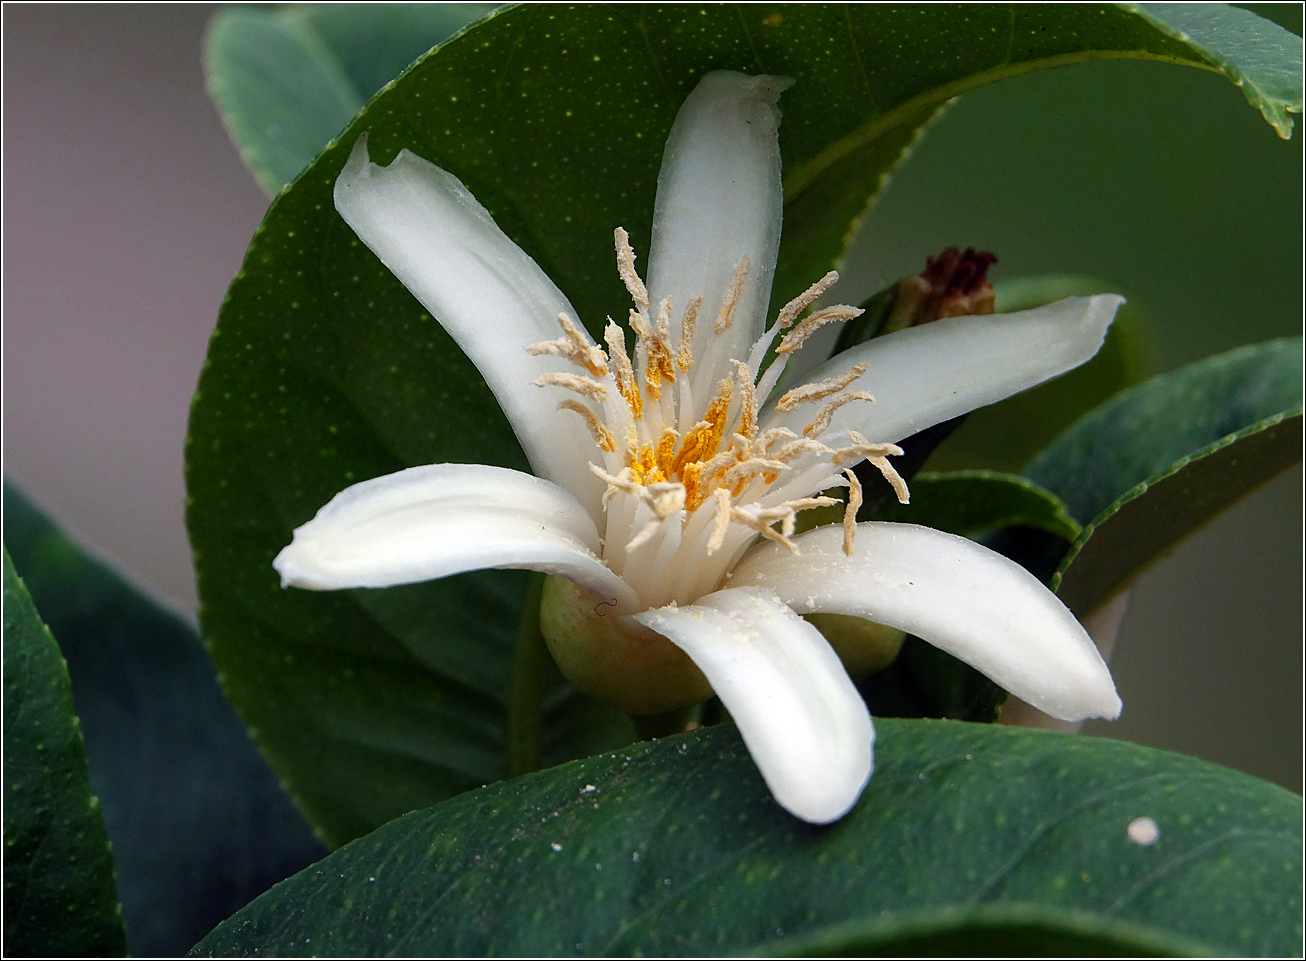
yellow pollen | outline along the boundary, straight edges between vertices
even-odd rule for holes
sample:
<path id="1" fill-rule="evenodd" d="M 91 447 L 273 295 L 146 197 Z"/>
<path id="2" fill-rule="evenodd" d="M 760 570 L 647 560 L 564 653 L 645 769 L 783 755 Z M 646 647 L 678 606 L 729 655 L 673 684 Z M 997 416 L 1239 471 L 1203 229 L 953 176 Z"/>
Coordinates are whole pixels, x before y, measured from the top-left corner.
<path id="1" fill-rule="evenodd" d="M 618 325 L 610 320 L 604 332 L 604 338 L 609 348 L 609 359 L 614 368 L 614 377 L 618 390 L 625 400 L 633 418 L 638 421 L 642 416 L 642 401 L 631 362 L 625 348 L 624 334 Z"/>
<path id="2" fill-rule="evenodd" d="M 869 366 L 865 364 L 857 364 L 844 374 L 822 381 L 797 387 L 785 393 L 776 404 L 776 411 L 788 412 L 805 403 L 823 399 L 841 391 L 864 373 Z"/>
<path id="3" fill-rule="evenodd" d="M 533 355 L 560 355 L 597 377 L 605 376 L 608 372 L 607 357 L 601 348 L 591 343 L 587 335 L 564 313 L 559 313 L 557 318 L 565 336 L 555 341 L 544 341 L 527 346 L 527 351 Z"/>
<path id="4" fill-rule="evenodd" d="M 632 298 L 641 311 L 648 312 L 649 300 L 647 289 L 635 269 L 635 255 L 629 241 L 629 235 L 623 227 L 617 227 L 614 233 L 619 274 Z"/>
<path id="5" fill-rule="evenodd" d="M 748 256 L 744 255 L 736 266 L 734 276 L 723 298 L 713 330 L 718 335 L 729 329 L 733 321 L 733 313 L 745 278 L 750 268 L 750 262 Z"/>
<path id="6" fill-rule="evenodd" d="M 802 293 L 784 306 L 777 317 L 776 326 L 781 330 L 787 329 L 797 318 L 800 313 L 829 289 L 839 278 L 838 272 L 832 270 Z"/>

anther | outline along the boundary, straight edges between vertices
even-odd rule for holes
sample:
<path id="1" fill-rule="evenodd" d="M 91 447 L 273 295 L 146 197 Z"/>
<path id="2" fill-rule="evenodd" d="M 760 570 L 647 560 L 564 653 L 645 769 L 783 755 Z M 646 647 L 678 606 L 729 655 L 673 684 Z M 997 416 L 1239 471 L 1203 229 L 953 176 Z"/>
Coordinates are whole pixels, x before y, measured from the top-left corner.
<path id="1" fill-rule="evenodd" d="M 573 374 L 554 372 L 549 372 L 541 375 L 533 382 L 537 386 L 557 386 L 562 387 L 597 401 L 601 401 L 607 396 L 607 390 L 605 386 L 588 378 Z"/>
<path id="2" fill-rule="evenodd" d="M 692 365 L 692 344 L 695 331 L 697 318 L 702 302 L 702 296 L 695 296 L 686 306 L 681 322 L 680 344 L 677 354 L 677 364 L 682 372 L 688 372 Z"/>
<path id="3" fill-rule="evenodd" d="M 558 408 L 574 411 L 582 416 L 596 443 L 604 451 L 610 453 L 615 451 L 615 442 L 611 433 L 593 411 L 578 401 L 568 399 L 559 403 Z"/>
<path id="4" fill-rule="evenodd" d="M 815 419 L 803 428 L 803 434 L 807 436 L 818 435 L 823 432 L 830 426 L 835 412 L 843 406 L 854 401 L 862 400 L 874 403 L 874 398 L 869 392 L 862 390 L 856 390 L 843 393 L 830 400 L 820 411 Z"/>
<path id="5" fill-rule="evenodd" d="M 749 256 L 744 255 L 736 266 L 733 278 L 725 294 L 713 328 L 715 334 L 721 334 L 733 324 L 733 313 L 744 281 L 750 268 Z"/>
<path id="6" fill-rule="evenodd" d="M 860 483 L 851 469 L 846 469 L 844 473 L 849 483 L 849 496 L 843 519 L 844 538 L 843 543 L 843 550 L 846 555 L 852 557 L 853 547 L 856 530 L 856 515 L 863 502 L 863 491 Z"/>
<path id="7" fill-rule="evenodd" d="M 776 348 L 777 354 L 791 353 L 800 348 L 805 340 L 820 327 L 829 323 L 849 320 L 858 317 L 864 312 L 861 308 L 857 308 L 846 305 L 834 305 L 815 312 L 804 319 L 802 323 L 786 334 Z"/>
<path id="8" fill-rule="evenodd" d="M 841 391 L 868 370 L 868 364 L 857 364 L 844 374 L 822 381 L 797 387 L 785 393 L 776 404 L 776 411 L 788 412 L 805 403 L 823 399 Z"/>
<path id="9" fill-rule="evenodd" d="M 827 291 L 839 278 L 838 272 L 832 270 L 797 297 L 786 304 L 779 313 L 775 326 L 781 330 L 787 329 L 797 318 L 802 311 Z"/>
<path id="10" fill-rule="evenodd" d="M 564 332 L 564 337 L 557 340 L 540 342 L 527 346 L 527 351 L 533 355 L 560 355 L 575 364 L 584 368 L 597 377 L 605 376 L 608 372 L 607 357 L 603 350 L 590 342 L 588 338 L 572 320 L 564 313 L 559 313 L 557 318 Z"/>
<path id="11" fill-rule="evenodd" d="M 617 227 L 614 232 L 619 275 L 640 311 L 647 312 L 649 307 L 649 299 L 647 289 L 635 269 L 635 255 L 629 241 L 629 235 L 623 227 Z"/>

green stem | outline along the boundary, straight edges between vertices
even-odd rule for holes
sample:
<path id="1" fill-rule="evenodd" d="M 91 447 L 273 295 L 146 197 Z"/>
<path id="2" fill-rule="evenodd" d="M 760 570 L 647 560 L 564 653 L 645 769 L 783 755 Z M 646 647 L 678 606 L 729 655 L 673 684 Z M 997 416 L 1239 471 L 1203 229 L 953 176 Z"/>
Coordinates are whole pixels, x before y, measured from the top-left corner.
<path id="1" fill-rule="evenodd" d="M 540 607 L 545 575 L 537 573 L 532 575 L 524 597 L 518 635 L 513 652 L 507 711 L 507 746 L 509 777 L 515 777 L 538 770 L 542 767 L 542 708 L 544 671 L 549 655 L 540 627 Z"/>

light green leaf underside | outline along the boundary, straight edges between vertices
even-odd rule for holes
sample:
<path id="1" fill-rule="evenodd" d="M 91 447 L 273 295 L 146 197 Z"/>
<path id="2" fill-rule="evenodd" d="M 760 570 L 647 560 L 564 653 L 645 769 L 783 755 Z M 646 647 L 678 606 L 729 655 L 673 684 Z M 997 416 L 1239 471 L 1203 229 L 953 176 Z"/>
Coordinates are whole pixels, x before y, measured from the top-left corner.
<path id="1" fill-rule="evenodd" d="M 1290 137 L 1294 122 L 1287 113 L 1301 113 L 1303 109 L 1303 39 L 1252 12 L 1224 4 L 1204 3 L 1140 3 L 1120 5 L 1136 11 L 1163 31 L 1206 55 L 1211 63 L 1242 89 L 1249 103 L 1255 106 L 1284 140 Z"/>
<path id="2" fill-rule="evenodd" d="M 4 792 L 4 952 L 6 956 L 123 956 L 127 951 L 108 838 L 97 800 L 91 795 L 85 749 L 73 707 L 70 682 L 59 648 L 40 618 L 5 549 L 3 556 Z"/>
<path id="3" fill-rule="evenodd" d="M 1153 379 L 1121 395 L 1082 418 L 1029 465 L 1024 475 L 1061 497 L 1072 514 L 1087 523 L 1061 564 L 1056 580 L 1059 594 L 1071 609 L 1084 616 L 1214 516 L 1301 460 L 1302 341 L 1295 337 L 1240 348 Z"/>
<path id="4" fill-rule="evenodd" d="M 358 135 L 367 130 L 374 159 L 386 163 L 404 146 L 455 173 L 558 284 L 593 329 L 629 301 L 613 266 L 612 229 L 624 224 L 642 258 L 647 253 L 656 178 L 666 134 L 683 98 L 706 70 L 724 68 L 793 76 L 781 132 L 788 204 L 775 301 L 785 300 L 835 264 L 871 196 L 939 105 L 962 90 L 1028 70 L 1105 57 L 1150 57 L 1210 66 L 1203 56 L 1131 13 L 1101 6 L 592 7 L 529 5 L 497 13 L 423 58 L 376 98 L 273 204 L 223 305 L 192 412 L 187 456 L 188 524 L 196 554 L 203 631 L 228 693 L 268 760 L 321 835 L 340 844 L 402 814 L 506 775 L 513 690 L 512 652 L 521 618 L 522 575 L 493 571 L 391 590 L 322 594 L 280 590 L 269 563 L 298 525 L 347 485 L 416 464 L 472 461 L 524 469 L 525 460 L 489 390 L 439 326 L 355 238 L 333 211 L 331 187 Z M 328 67 L 368 11 L 345 11 L 329 30 L 317 12 L 277 14 L 274 54 L 259 53 L 258 11 L 224 12 L 213 32 L 245 30 L 243 44 L 209 60 L 217 93 L 287 65 L 310 79 Z M 541 685 L 541 758 L 552 764 L 624 742 L 630 727 L 550 674 Z M 342 58 L 334 80 L 316 92 L 269 82 L 258 88 L 302 98 L 254 100 L 260 113 L 228 113 L 228 125 L 249 153 L 273 149 L 255 136 L 277 117 L 314 116 L 315 132 L 281 131 L 302 153 L 279 154 L 284 173 L 302 161 L 304 145 L 327 135 L 325 116 L 347 102 L 357 69 Z M 314 25 L 320 44 L 306 45 L 295 15 Z"/>
<path id="5" fill-rule="evenodd" d="M 827 829 L 804 824 L 776 806 L 732 726 L 703 729 L 488 787 L 394 821 L 282 884 L 218 927 L 195 951 L 218 955 L 692 955 L 753 954 L 844 925 L 911 921 L 921 927 L 964 909 L 1032 906 L 1082 922 L 1084 915 L 1145 929 L 1156 943 L 1204 944 L 1224 954 L 1295 954 L 1301 939 L 1300 799 L 1276 786 L 1197 760 L 1114 741 L 959 722 L 884 720 L 878 724 L 877 771 L 853 813 Z M 1139 816 L 1155 820 L 1161 838 L 1149 848 L 1128 840 L 1127 826 Z M 989 954 L 981 941 L 968 954 Z"/>

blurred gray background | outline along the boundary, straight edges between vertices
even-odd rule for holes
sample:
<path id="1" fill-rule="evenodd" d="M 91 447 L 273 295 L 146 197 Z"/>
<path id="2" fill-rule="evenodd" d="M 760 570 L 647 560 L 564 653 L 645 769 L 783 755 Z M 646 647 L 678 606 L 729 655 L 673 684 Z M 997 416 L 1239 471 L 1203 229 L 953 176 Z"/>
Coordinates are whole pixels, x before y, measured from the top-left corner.
<path id="1" fill-rule="evenodd" d="M 193 616 L 196 598 L 183 522 L 182 454 L 188 408 L 218 307 L 268 201 L 239 161 L 204 90 L 199 46 L 214 5 L 7 5 L 3 6 L 4 206 L 4 470 L 59 522 L 152 593 Z M 1107 62 L 1032 74 L 967 94 L 929 134 L 863 226 L 845 273 L 849 301 L 922 266 L 924 256 L 956 243 L 994 250 L 1002 258 L 997 277 L 1061 271 L 1102 277 L 1135 297 L 1153 314 L 1161 370 L 1241 343 L 1299 333 L 1302 314 L 1302 130 L 1282 142 L 1228 81 L 1214 74 L 1157 63 Z M 1221 517 L 1139 581 L 1112 666 L 1126 707 L 1120 722 L 1089 724 L 1089 731 L 1198 755 L 1302 789 L 1302 475 L 1300 467 Z M 1301 32 L 1300 4 L 1252 5 Z"/>

